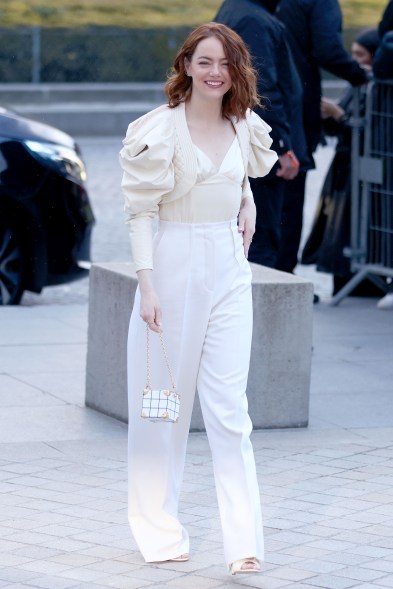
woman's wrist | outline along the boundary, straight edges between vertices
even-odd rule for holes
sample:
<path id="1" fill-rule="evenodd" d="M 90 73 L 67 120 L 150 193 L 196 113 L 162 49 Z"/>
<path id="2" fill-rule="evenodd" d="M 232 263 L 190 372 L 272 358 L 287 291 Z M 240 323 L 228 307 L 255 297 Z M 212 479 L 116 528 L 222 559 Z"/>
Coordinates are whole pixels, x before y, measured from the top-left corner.
<path id="1" fill-rule="evenodd" d="M 242 209 L 244 208 L 253 206 L 255 204 L 253 199 L 252 195 L 243 195 L 241 202 L 240 208 Z"/>
<path id="2" fill-rule="evenodd" d="M 153 287 L 152 276 L 152 270 L 150 269 L 144 269 L 137 271 L 137 273 L 139 288 L 141 294 L 147 294 L 151 293 L 154 289 Z"/>

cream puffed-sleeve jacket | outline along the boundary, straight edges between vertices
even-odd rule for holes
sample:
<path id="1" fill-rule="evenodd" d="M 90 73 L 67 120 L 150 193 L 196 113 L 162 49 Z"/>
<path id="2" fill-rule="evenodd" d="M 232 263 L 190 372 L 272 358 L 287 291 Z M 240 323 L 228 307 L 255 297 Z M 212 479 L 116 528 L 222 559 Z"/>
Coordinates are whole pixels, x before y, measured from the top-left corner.
<path id="1" fill-rule="evenodd" d="M 173 108 L 163 105 L 141 117 L 129 125 L 120 155 L 120 162 L 123 170 L 122 189 L 125 200 L 126 223 L 129 225 L 134 262 L 137 270 L 153 268 L 152 241 L 152 222 L 159 209 L 161 203 L 173 201 L 186 195 L 197 182 L 197 158 L 188 128 L 185 113 L 185 104 Z M 270 149 L 272 141 L 269 135 L 270 127 L 254 112 L 248 110 L 246 119 L 232 121 L 239 141 L 245 170 L 247 170 L 243 183 L 243 198 L 253 198 L 247 177 L 263 177 L 270 171 L 277 159 L 277 153 Z"/>

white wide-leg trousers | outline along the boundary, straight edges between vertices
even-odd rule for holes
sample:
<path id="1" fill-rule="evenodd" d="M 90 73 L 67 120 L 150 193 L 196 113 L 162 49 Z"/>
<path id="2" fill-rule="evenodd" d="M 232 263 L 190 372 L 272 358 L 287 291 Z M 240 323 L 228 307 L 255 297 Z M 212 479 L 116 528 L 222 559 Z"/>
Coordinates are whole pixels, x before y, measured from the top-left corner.
<path id="1" fill-rule="evenodd" d="M 202 224 L 176 223 L 161 221 L 154 243 L 154 265 L 153 278 L 163 312 L 163 333 L 170 362 L 181 398 L 179 423 L 154 423 L 141 418 L 142 391 L 146 383 L 146 327 L 139 315 L 140 295 L 137 291 L 130 323 L 128 346 L 129 425 L 129 520 L 132 532 L 146 562 L 167 560 L 189 551 L 189 538 L 186 530 L 178 520 L 178 505 L 185 460 L 187 439 L 196 387 L 199 394 L 204 421 L 212 454 L 215 480 L 223 534 L 226 564 L 241 558 L 254 556 L 263 561 L 263 533 L 258 484 L 250 435 L 252 427 L 245 393 L 248 373 L 252 330 L 251 271 L 243 253 L 242 237 L 238 232 L 236 221 Z M 158 337 L 151 333 L 151 381 L 154 388 L 171 387 Z"/>

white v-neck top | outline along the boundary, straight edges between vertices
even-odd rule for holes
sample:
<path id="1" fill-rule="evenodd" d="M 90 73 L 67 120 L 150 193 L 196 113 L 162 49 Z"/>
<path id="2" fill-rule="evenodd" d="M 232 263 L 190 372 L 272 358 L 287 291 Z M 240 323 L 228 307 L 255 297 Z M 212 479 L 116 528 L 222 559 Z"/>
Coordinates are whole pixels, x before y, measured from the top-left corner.
<path id="1" fill-rule="evenodd" d="M 244 166 L 237 137 L 235 137 L 218 170 L 208 156 L 193 143 L 197 158 L 197 179 L 195 184 L 188 193 L 179 199 L 161 204 L 159 210 L 159 216 L 161 220 L 189 223 L 204 223 L 225 221 L 235 219 L 239 213 L 242 196 L 242 189 L 245 172 Z"/>
<path id="2" fill-rule="evenodd" d="M 137 270 L 153 268 L 152 242 L 153 220 L 157 214 L 163 219 L 195 223 L 235 219 L 239 211 L 241 199 L 252 198 L 248 177 L 261 177 L 267 174 L 277 160 L 277 154 L 270 148 L 272 141 L 268 133 L 271 129 L 258 115 L 248 110 L 244 119 L 231 118 L 236 137 L 218 170 L 204 153 L 193 145 L 185 114 L 185 104 L 181 103 L 174 108 L 164 105 L 146 114 L 129 125 L 120 155 L 120 161 L 123 169 L 122 188 L 125 198 L 124 205 L 126 221 L 129 226 L 134 262 Z"/>

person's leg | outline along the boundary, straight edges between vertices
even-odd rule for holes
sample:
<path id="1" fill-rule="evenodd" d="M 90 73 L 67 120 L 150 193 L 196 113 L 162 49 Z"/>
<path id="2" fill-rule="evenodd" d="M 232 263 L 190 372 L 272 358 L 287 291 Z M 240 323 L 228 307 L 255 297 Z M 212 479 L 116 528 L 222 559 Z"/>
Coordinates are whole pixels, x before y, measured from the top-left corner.
<path id="1" fill-rule="evenodd" d="M 285 181 L 281 178 L 275 176 L 273 171 L 267 177 L 254 179 L 250 178 L 250 183 L 257 211 L 256 230 L 249 250 L 248 261 L 274 268 L 276 264 L 280 244 L 281 234 L 280 226 L 284 193 Z"/>
<path id="2" fill-rule="evenodd" d="M 199 370 L 197 385 L 206 429 L 212 453 L 215 479 L 223 533 L 225 557 L 228 566 L 235 561 L 253 557 L 263 561 L 264 553 L 262 520 L 259 491 L 254 458 L 250 437 L 252 425 L 248 412 L 246 392 L 251 344 L 252 326 L 251 274 L 249 266 L 244 257 L 241 237 L 237 235 L 237 269 L 232 271 L 222 263 L 217 283 L 222 283 L 221 293 L 217 291 L 206 334 Z"/>
<path id="3" fill-rule="evenodd" d="M 143 556 L 147 562 L 167 560 L 189 552 L 189 540 L 187 532 L 180 523 L 177 516 L 179 493 L 183 472 L 189 423 L 194 394 L 186 395 L 181 399 L 182 419 L 177 423 L 155 423 L 141 418 L 142 392 L 146 384 L 146 332 L 145 323 L 140 319 L 138 311 L 133 313 L 130 324 L 128 343 L 129 432 L 128 459 L 129 484 L 128 503 L 129 522 L 134 537 Z M 157 388 L 170 387 L 170 380 L 164 365 L 157 335 L 152 332 L 150 337 L 152 386 Z M 177 337 L 171 334 L 167 346 L 170 359 L 173 355 L 172 342 Z M 139 308 L 139 292 L 134 303 Z M 172 326 L 171 332 L 178 331 L 178 326 Z"/>
<path id="4" fill-rule="evenodd" d="M 196 380 L 210 307 L 209 294 L 198 281 L 203 269 L 206 252 L 196 257 L 192 234 L 188 234 L 187 228 L 162 224 L 166 229 L 161 230 L 156 240 L 154 282 L 161 303 L 163 319 L 163 334 L 169 360 L 176 384 L 181 397 L 179 421 L 175 424 L 167 423 L 153 423 L 140 417 L 143 389 L 146 383 L 146 326 L 139 316 L 139 289 L 137 293 L 130 325 L 128 344 L 129 435 L 129 522 L 136 541 L 146 561 L 161 561 L 174 558 L 189 552 L 189 540 L 187 532 L 178 520 L 178 503 L 183 474 L 188 433 L 196 386 Z M 158 335 L 151 332 L 150 343 L 151 384 L 155 388 L 171 387 Z M 194 276 L 197 284 L 193 286 Z"/>
<path id="5" fill-rule="evenodd" d="M 281 236 L 278 255 L 276 265 L 276 269 L 291 273 L 293 272 L 298 262 L 298 252 L 300 244 L 303 220 L 303 211 L 305 192 L 306 172 L 300 172 L 295 179 L 285 182 L 283 205 L 281 223 Z"/>

